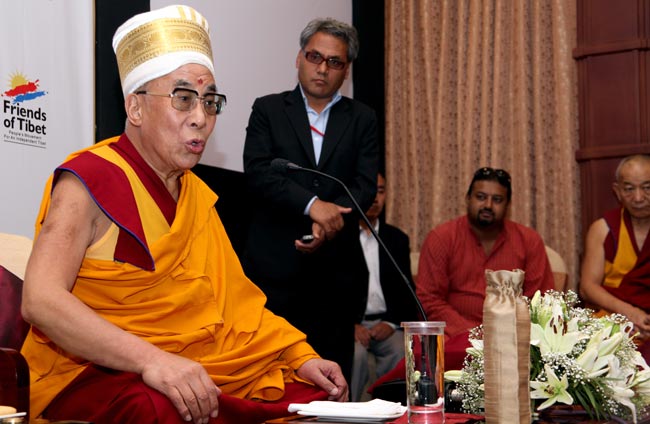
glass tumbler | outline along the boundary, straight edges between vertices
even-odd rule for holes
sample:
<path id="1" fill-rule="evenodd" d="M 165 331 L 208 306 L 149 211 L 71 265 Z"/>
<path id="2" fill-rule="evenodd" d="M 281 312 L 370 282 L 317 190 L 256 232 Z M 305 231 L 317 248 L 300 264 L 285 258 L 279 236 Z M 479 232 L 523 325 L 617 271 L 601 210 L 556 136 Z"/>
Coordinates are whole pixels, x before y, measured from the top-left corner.
<path id="1" fill-rule="evenodd" d="M 400 323 L 404 330 L 405 346 L 406 387 L 407 393 L 408 423 L 444 423 L 444 332 L 445 322 L 419 321 Z"/>

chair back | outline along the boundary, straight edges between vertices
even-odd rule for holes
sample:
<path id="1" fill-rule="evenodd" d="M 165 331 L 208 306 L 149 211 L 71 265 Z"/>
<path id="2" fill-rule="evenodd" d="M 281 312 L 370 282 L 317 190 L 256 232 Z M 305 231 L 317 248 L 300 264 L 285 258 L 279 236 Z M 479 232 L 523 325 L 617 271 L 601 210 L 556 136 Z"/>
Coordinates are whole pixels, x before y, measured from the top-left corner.
<path id="1" fill-rule="evenodd" d="M 26 237 L 10 234 L 0 233 L 0 405 L 14 406 L 19 412 L 26 412 L 29 419 L 29 396 L 30 386 L 28 365 L 19 351 L 30 327 L 23 319 L 20 311 L 22 298 L 22 282 L 24 277 L 26 265 L 32 248 L 32 241 Z"/>
<path id="2" fill-rule="evenodd" d="M 410 252 L 410 257 L 411 273 L 414 281 L 416 281 L 418 272 L 420 252 Z"/>
<path id="3" fill-rule="evenodd" d="M 32 244 L 31 240 L 27 237 L 10 234 L 0 233 L 0 347 L 17 349 L 19 351 L 30 326 L 23 320 L 20 311 L 22 296 L 22 283 L 28 258 L 31 252 Z"/>
<path id="4" fill-rule="evenodd" d="M 545 246 L 547 255 L 554 278 L 555 284 L 555 290 L 562 292 L 564 292 L 570 289 L 568 272 L 566 264 L 564 260 L 557 251 L 548 246 Z"/>
<path id="5" fill-rule="evenodd" d="M 26 267 L 32 248 L 32 240 L 24 236 L 5 233 L 0 233 L 0 265 L 16 276 L 23 280 Z"/>

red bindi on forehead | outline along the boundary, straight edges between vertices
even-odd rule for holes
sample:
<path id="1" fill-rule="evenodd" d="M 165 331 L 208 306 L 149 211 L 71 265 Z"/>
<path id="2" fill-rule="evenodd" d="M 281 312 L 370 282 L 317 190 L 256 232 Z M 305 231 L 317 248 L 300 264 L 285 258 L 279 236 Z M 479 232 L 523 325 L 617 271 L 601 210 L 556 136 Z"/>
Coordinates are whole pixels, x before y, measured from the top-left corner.
<path id="1" fill-rule="evenodd" d="M 203 84 L 203 78 L 198 78 L 198 84 Z"/>

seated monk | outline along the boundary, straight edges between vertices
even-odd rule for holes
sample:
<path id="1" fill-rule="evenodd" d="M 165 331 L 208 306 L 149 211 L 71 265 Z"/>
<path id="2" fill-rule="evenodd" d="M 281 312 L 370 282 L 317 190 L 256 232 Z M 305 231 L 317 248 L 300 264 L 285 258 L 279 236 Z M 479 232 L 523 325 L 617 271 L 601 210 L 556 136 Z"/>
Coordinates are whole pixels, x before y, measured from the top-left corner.
<path id="1" fill-rule="evenodd" d="M 117 29 L 113 42 L 119 67 L 127 117 L 125 133 L 70 155 L 49 180 L 37 220 L 34 249 L 25 274 L 22 309 L 24 318 L 33 324 L 22 349 L 31 372 L 31 410 L 33 417 L 113 423 L 144 423 L 219 422 L 223 397 L 265 402 L 286 401 L 298 386 L 317 387 L 322 399 L 346 401 L 349 389 L 338 364 L 322 359 L 307 342 L 304 334 L 265 308 L 266 297 L 244 274 L 214 206 L 218 198 L 190 169 L 197 164 L 227 98 L 217 90 L 207 21 L 197 11 L 185 6 L 171 6 L 134 16 Z M 234 416 L 241 423 L 265 421 Z"/>
<path id="2" fill-rule="evenodd" d="M 637 339 L 642 354 L 646 360 L 650 360 L 650 343 L 644 343 L 650 336 L 650 244 L 648 233 L 650 229 L 650 155 L 633 155 L 623 159 L 617 167 L 613 189 L 621 206 L 607 212 L 590 226 L 586 236 L 584 257 L 581 268 L 580 295 L 589 306 L 597 310 L 599 314 L 618 313 L 627 317 L 634 325 L 635 330 L 639 333 Z"/>

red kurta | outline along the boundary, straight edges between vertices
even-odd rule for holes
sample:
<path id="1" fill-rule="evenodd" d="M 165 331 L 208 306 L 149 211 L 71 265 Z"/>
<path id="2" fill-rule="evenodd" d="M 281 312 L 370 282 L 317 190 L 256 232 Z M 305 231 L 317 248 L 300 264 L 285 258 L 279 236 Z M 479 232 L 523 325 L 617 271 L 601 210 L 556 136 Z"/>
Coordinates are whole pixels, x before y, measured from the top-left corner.
<path id="1" fill-rule="evenodd" d="M 485 270 L 509 270 L 520 269 L 525 271 L 523 294 L 530 297 L 538 290 L 543 292 L 554 287 L 553 276 L 541 237 L 532 229 L 505 219 L 503 229 L 495 242 L 489 255 L 485 253 L 483 247 L 471 229 L 466 215 L 442 224 L 432 230 L 428 235 L 421 249 L 417 282 L 417 293 L 430 321 L 446 321 L 445 333 L 449 336 L 455 336 L 481 324 L 486 287 Z"/>

